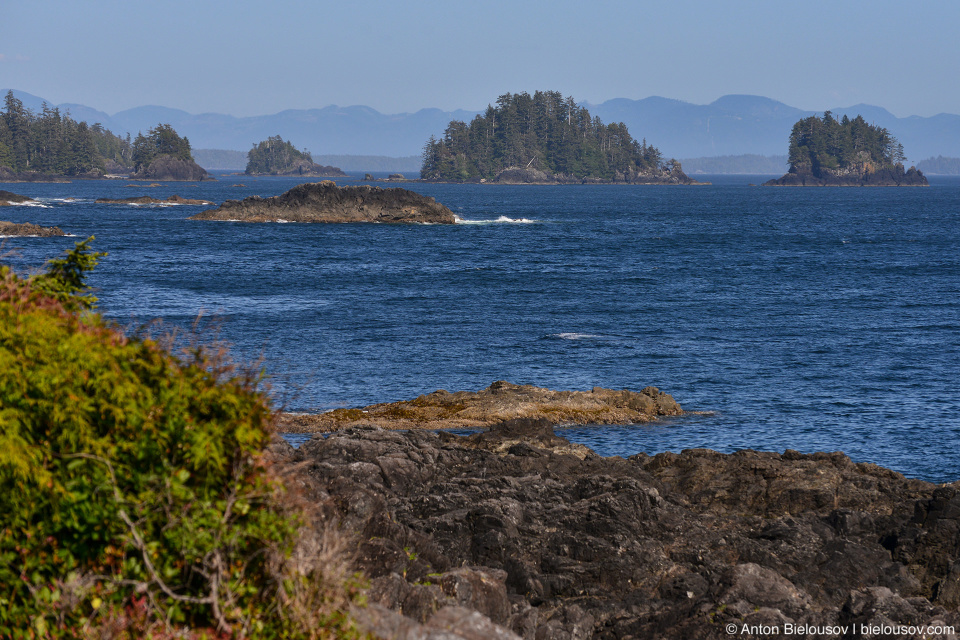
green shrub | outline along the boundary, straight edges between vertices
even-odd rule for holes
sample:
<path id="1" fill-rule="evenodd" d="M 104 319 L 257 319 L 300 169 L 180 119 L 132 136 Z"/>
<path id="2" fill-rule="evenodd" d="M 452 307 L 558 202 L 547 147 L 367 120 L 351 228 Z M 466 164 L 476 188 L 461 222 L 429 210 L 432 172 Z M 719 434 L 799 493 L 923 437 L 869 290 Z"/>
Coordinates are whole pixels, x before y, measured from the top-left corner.
<path id="1" fill-rule="evenodd" d="M 334 544 L 307 527 L 260 455 L 269 440 L 273 416 L 267 397 L 257 390 L 258 375 L 226 365 L 220 354 L 197 348 L 181 359 L 148 338 L 130 338 L 95 313 L 82 278 L 101 254 L 90 254 L 88 240 L 50 267 L 46 273 L 26 279 L 0 266 L 0 638 L 95 637 L 356 637 L 346 610 L 361 596 Z"/>

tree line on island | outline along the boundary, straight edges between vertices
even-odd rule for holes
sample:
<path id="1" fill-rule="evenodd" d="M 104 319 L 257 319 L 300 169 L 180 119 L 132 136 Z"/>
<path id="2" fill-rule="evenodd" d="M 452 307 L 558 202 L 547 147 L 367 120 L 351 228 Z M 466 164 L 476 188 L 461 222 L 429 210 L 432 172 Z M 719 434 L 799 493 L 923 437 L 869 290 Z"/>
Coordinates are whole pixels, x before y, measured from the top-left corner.
<path id="1" fill-rule="evenodd" d="M 843 186 L 847 185 L 868 186 L 921 186 L 927 184 L 926 178 L 914 167 L 906 171 L 903 164 L 906 159 L 903 146 L 886 128 L 868 124 L 860 114 L 852 119 L 845 115 L 838 121 L 829 110 L 822 117 L 812 116 L 800 120 L 793 126 L 789 140 L 788 160 L 790 164 L 789 172 L 781 178 L 765 183 L 774 186 Z"/>
<path id="2" fill-rule="evenodd" d="M 208 174 L 193 161 L 189 139 L 180 136 L 169 124 L 160 124 L 132 140 L 129 134 L 121 137 L 104 128 L 100 123 L 77 122 L 65 113 L 44 103 L 40 114 L 28 109 L 9 91 L 4 98 L 4 109 L 0 117 L 0 177 L 6 180 L 19 181 L 45 180 L 59 177 L 98 178 L 111 173 L 128 174 L 138 178 L 189 180 L 208 179 Z"/>
<path id="3" fill-rule="evenodd" d="M 676 160 L 665 161 L 658 148 L 632 137 L 623 123 L 605 124 L 570 97 L 565 98 L 558 91 L 536 91 L 532 96 L 526 92 L 502 95 L 482 114 L 478 114 L 469 124 L 456 120 L 450 122 L 442 138 L 430 137 L 423 149 L 421 179 L 459 182 L 488 180 L 530 182 L 678 182 L 690 182 Z"/>
<path id="4" fill-rule="evenodd" d="M 347 176 L 338 167 L 325 166 L 314 163 L 310 152 L 305 149 L 301 152 L 289 140 L 284 141 L 281 135 L 269 137 L 255 145 L 248 153 L 248 161 L 244 172 L 249 175 L 282 175 L 312 177 L 342 177 Z"/>

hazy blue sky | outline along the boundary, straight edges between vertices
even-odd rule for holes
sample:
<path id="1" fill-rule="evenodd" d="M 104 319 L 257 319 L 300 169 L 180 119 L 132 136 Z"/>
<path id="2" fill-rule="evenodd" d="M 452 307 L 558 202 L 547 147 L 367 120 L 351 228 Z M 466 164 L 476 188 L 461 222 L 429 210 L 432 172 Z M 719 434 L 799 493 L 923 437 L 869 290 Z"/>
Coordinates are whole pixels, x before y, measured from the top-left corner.
<path id="1" fill-rule="evenodd" d="M 197 113 L 210 111 L 242 115 L 271 114 L 284 109 L 363 104 L 389 114 L 428 108 L 480 110 L 502 93 L 551 89 L 594 104 L 616 97 L 636 99 L 656 95 L 703 104 L 732 93 L 764 95 L 804 109 L 819 110 L 864 102 L 885 107 L 898 116 L 959 113 L 960 3 L 953 1 L 849 1 L 595 0 L 409 0 L 346 0 L 338 2 L 299 0 L 0 0 L 0 86 L 20 89 L 58 103 L 79 102 L 112 113 L 135 106 L 157 104 Z"/>

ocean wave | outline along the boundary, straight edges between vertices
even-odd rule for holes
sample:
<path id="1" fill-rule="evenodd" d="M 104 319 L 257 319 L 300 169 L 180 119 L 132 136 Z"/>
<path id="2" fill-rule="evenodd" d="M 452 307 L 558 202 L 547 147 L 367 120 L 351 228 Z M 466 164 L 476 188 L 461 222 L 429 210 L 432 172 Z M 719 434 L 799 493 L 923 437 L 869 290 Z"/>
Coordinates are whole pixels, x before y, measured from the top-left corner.
<path id="1" fill-rule="evenodd" d="M 499 216 L 496 220 L 467 220 L 455 215 L 455 224 L 474 225 L 505 224 L 533 224 L 538 222 L 537 220 L 522 218 L 514 219 L 504 215 Z"/>
<path id="2" fill-rule="evenodd" d="M 38 201 L 26 202 L 16 203 L 18 202 L 9 202 L 8 200 L 7 204 L 11 206 L 38 207 L 36 208 L 53 208 L 50 206 Z"/>

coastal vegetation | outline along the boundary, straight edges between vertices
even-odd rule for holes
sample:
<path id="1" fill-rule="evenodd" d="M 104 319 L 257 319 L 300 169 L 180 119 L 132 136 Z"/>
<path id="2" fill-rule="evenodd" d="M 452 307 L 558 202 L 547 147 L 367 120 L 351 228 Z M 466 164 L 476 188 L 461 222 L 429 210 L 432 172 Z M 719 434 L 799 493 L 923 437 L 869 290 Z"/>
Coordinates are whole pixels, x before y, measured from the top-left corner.
<path id="1" fill-rule="evenodd" d="M 526 92 L 503 95 L 468 124 L 462 121 L 451 121 L 440 139 L 431 136 L 423 149 L 421 175 L 422 179 L 448 181 L 490 180 L 509 168 L 533 169 L 550 176 L 582 180 L 629 181 L 638 175 L 668 173 L 679 166 L 674 160 L 666 161 L 656 147 L 634 139 L 623 123 L 605 124 L 576 103 L 572 97 L 565 98 L 557 91 L 537 91 L 532 96 Z"/>
<path id="2" fill-rule="evenodd" d="M 44 104 L 39 114 L 29 110 L 10 91 L 5 95 L 3 112 L 0 116 L 0 168 L 6 167 L 8 172 L 47 175 L 82 176 L 101 175 L 114 166 L 128 166 L 132 163 L 133 151 L 129 136 L 122 138 L 105 129 L 98 123 L 91 125 L 73 120 L 68 114 Z"/>
<path id="3" fill-rule="evenodd" d="M 789 173 L 779 180 L 766 183 L 780 185 L 805 184 L 832 185 L 915 185 L 926 184 L 926 180 L 914 167 L 905 172 L 903 163 L 906 158 L 902 144 L 885 128 L 868 124 L 860 114 L 852 119 L 845 115 L 838 121 L 828 110 L 822 117 L 812 116 L 800 120 L 793 126 L 789 140 L 788 160 L 790 164 Z"/>
<path id="4" fill-rule="evenodd" d="M 270 441 L 274 414 L 259 384 L 260 372 L 231 366 L 220 349 L 192 345 L 180 356 L 147 335 L 128 336 L 98 314 L 84 278 L 103 254 L 90 251 L 89 239 L 33 277 L 22 277 L 5 265 L 0 270 L 0 521 L 0 637 L 11 638 L 211 638 L 358 638 L 347 609 L 362 595 L 331 530 L 277 480 L 264 450 Z"/>
<path id="5" fill-rule="evenodd" d="M 341 176 L 345 175 L 337 168 L 315 164 L 308 150 L 299 151 L 290 141 L 284 141 L 281 136 L 277 135 L 268 138 L 255 145 L 247 154 L 248 159 L 245 171 L 247 175 L 288 175 Z"/>

